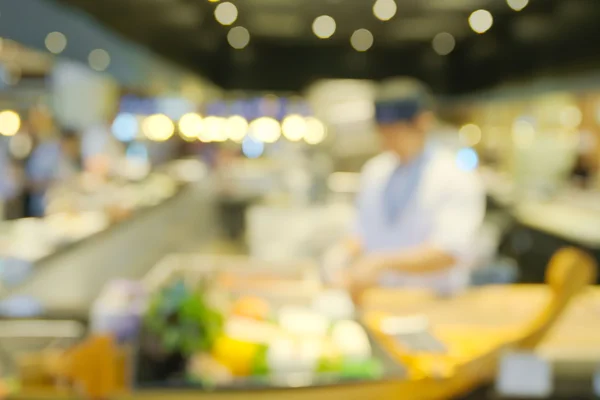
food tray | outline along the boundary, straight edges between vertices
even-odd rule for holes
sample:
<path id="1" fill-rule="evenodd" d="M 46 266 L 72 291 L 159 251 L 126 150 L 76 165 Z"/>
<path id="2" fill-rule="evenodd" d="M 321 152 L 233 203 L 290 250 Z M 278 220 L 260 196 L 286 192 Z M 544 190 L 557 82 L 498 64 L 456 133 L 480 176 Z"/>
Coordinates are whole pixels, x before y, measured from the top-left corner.
<path id="1" fill-rule="evenodd" d="M 177 277 L 182 278 L 186 281 L 193 282 L 208 278 L 216 280 L 221 287 L 228 292 L 235 295 L 259 295 L 270 301 L 275 300 L 285 302 L 293 302 L 314 296 L 322 290 L 317 266 L 311 262 L 284 263 L 268 261 L 242 256 L 230 256 L 187 254 L 183 253 L 166 256 L 143 278 L 142 283 L 147 293 L 153 293 Z"/>
<path id="2" fill-rule="evenodd" d="M 259 296 L 273 305 L 273 310 L 282 305 L 310 305 L 314 297 L 322 291 L 316 266 L 311 263 L 288 263 L 266 262 L 242 256 L 225 257 L 188 254 L 179 254 L 166 257 L 144 278 L 142 283 L 148 291 L 153 292 L 174 279 L 179 278 L 193 282 L 208 276 L 216 279 L 226 292 L 235 296 Z M 238 378 L 228 384 L 207 386 L 200 383 L 190 383 L 183 374 L 174 376 L 166 381 L 154 379 L 148 367 L 155 359 L 139 351 L 151 336 L 143 328 L 140 334 L 134 366 L 134 378 L 136 389 L 191 389 L 224 391 L 237 390 L 262 390 L 304 387 L 316 387 L 373 381 L 372 379 L 341 379 L 334 374 L 322 373 L 297 373 L 276 377 L 260 377 Z M 406 376 L 404 368 L 382 349 L 365 328 L 368 334 L 373 356 L 379 360 L 384 370 L 384 374 L 380 379 L 400 379 Z M 185 365 L 185 360 L 181 355 L 175 354 L 161 359 L 157 367 L 182 371 Z"/>

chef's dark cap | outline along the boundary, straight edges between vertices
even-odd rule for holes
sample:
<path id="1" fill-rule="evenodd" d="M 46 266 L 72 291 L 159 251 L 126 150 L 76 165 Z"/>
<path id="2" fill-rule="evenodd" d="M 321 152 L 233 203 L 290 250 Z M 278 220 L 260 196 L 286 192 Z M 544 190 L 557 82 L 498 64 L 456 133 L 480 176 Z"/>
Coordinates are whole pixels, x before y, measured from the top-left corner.
<path id="1" fill-rule="evenodd" d="M 429 90 L 424 84 L 417 80 L 412 78 L 394 78 L 382 82 L 379 87 L 376 97 L 375 104 L 375 119 L 378 124 L 388 124 L 397 122 L 408 121 L 413 119 L 422 112 L 431 110 L 433 106 L 433 102 L 431 94 Z"/>

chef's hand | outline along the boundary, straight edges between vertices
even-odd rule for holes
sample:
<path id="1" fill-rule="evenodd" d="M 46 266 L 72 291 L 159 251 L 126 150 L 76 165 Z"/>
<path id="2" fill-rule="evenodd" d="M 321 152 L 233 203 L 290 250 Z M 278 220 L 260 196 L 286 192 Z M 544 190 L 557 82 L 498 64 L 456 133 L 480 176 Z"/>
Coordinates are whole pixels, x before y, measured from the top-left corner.
<path id="1" fill-rule="evenodd" d="M 373 256 L 368 256 L 360 259 L 349 268 L 346 275 L 346 285 L 348 289 L 353 295 L 353 297 L 359 296 L 367 289 L 378 285 L 380 275 L 383 270 L 383 263 L 380 258 Z"/>

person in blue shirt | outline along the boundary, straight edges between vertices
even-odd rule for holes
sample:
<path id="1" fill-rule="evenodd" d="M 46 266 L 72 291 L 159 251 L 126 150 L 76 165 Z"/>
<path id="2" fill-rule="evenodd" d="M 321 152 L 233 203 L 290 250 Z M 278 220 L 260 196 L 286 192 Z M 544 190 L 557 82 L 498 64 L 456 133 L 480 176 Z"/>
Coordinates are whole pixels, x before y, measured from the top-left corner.
<path id="1" fill-rule="evenodd" d="M 473 246 L 485 212 L 485 191 L 474 171 L 461 165 L 456 152 L 433 143 L 429 137 L 435 121 L 431 98 L 426 87 L 418 81 L 407 78 L 397 78 L 383 84 L 376 97 L 375 114 L 379 134 L 384 151 L 367 162 L 362 170 L 360 188 L 357 198 L 357 215 L 354 229 L 349 237 L 329 251 L 325 258 L 325 269 L 336 283 L 344 283 L 355 291 L 377 285 L 397 287 L 425 288 L 448 294 L 458 291 L 468 285 L 470 265 L 473 259 Z"/>

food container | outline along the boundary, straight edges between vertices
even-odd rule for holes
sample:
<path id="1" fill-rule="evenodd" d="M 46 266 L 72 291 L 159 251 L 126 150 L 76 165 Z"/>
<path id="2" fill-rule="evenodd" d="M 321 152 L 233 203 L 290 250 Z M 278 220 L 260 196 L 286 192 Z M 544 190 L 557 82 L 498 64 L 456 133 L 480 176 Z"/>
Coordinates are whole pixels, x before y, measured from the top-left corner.
<path id="1" fill-rule="evenodd" d="M 156 336 L 146 329 L 142 329 L 135 363 L 137 388 L 162 388 L 177 389 L 193 387 L 204 390 L 263 389 L 322 386 L 359 381 L 370 381 L 404 376 L 404 368 L 385 353 L 360 324 L 348 319 L 337 322 L 335 318 L 346 318 L 353 312 L 348 310 L 348 302 L 339 293 L 329 292 L 322 296 L 324 289 L 319 282 L 317 267 L 311 263 L 277 263 L 242 257 L 203 256 L 191 254 L 170 255 L 156 266 L 141 282 L 149 293 L 156 293 L 173 281 L 191 284 L 204 280 L 210 281 L 214 291 L 234 299 L 260 299 L 266 301 L 277 316 L 272 324 L 252 321 L 252 317 L 235 319 L 229 314 L 220 338 L 208 353 L 211 357 L 190 358 L 180 351 L 168 352 L 159 346 Z M 270 373 L 248 374 L 247 365 L 225 364 L 234 378 L 221 382 L 208 382 L 204 380 L 190 380 L 186 369 L 192 362 L 200 370 L 209 368 L 219 370 L 209 365 L 215 359 L 220 362 L 229 357 L 246 358 L 263 349 Z M 328 353 L 328 347 L 312 357 L 305 354 L 334 339 L 341 342 L 342 347 L 355 347 L 349 367 L 335 371 L 329 366 L 322 367 L 323 354 Z M 246 345 L 253 329 L 272 329 L 273 337 L 263 331 L 264 339 L 260 350 Z M 344 332 L 361 330 L 365 335 L 356 335 L 359 340 L 345 340 Z M 353 365 L 372 366 L 373 373 L 351 369 Z M 325 303 L 332 303 L 335 308 L 327 307 Z M 367 363 L 376 360 L 376 365 Z M 298 325 L 297 320 L 305 321 Z"/>

